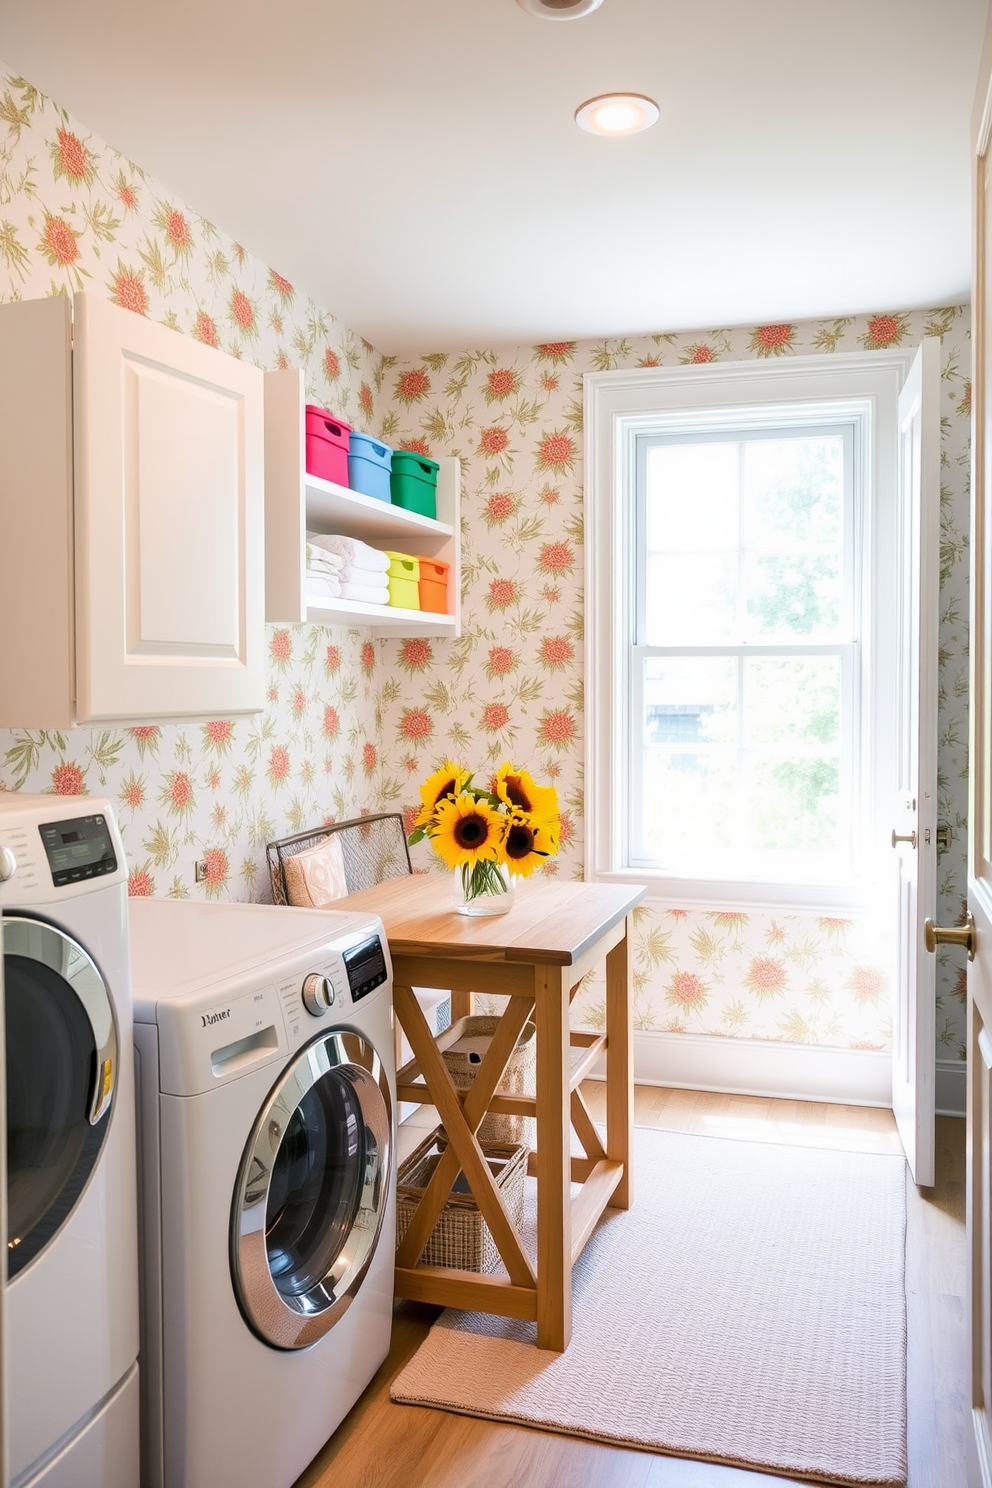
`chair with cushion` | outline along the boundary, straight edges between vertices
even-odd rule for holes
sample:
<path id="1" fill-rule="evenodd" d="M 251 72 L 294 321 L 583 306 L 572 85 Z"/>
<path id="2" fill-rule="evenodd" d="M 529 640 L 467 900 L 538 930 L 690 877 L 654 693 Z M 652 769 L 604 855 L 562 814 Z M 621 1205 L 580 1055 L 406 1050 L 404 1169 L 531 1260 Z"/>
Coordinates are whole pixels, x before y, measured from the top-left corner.
<path id="1" fill-rule="evenodd" d="M 310 908 L 332 908 L 337 899 L 391 878 L 413 873 L 403 820 L 401 813 L 381 813 L 317 827 L 268 843 L 266 850 L 274 904 Z M 450 994 L 432 989 L 413 989 L 427 1012 L 434 1016 L 437 1032 L 450 1020 Z M 409 1053 L 397 1022 L 397 1068 L 405 1061 Z"/>
<path id="2" fill-rule="evenodd" d="M 356 892 L 393 877 L 413 872 L 401 813 L 381 813 L 316 827 L 269 843 L 266 849 L 274 903 L 299 907 L 321 907 L 346 894 Z"/>

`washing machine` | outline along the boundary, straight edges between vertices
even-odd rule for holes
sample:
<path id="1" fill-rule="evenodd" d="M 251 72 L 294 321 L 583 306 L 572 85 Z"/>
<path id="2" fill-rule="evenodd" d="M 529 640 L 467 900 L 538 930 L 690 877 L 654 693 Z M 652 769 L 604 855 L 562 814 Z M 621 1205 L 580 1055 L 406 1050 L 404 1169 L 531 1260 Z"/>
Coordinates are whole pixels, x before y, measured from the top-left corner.
<path id="1" fill-rule="evenodd" d="M 139 1320 L 133 1066 L 125 855 L 110 803 L 101 798 L 0 794 L 0 901 L 5 996 L 8 1215 L 6 1321 L 9 1466 L 12 1488 L 136 1488 L 139 1450 Z"/>
<path id="2" fill-rule="evenodd" d="M 392 1319 L 395 1222 L 393 1015 L 391 963 L 380 919 L 364 914 L 230 903 L 135 898 L 130 901 L 138 1081 L 143 1310 L 143 1488 L 288 1488 L 318 1452 L 372 1378 L 388 1352 Z"/>

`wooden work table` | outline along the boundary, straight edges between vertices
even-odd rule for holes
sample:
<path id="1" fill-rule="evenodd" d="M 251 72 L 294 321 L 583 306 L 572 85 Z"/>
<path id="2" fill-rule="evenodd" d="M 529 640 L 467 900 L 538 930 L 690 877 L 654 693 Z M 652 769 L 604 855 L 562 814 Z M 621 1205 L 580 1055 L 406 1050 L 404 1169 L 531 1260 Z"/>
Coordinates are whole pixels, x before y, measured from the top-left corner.
<path id="1" fill-rule="evenodd" d="M 571 1268 L 607 1204 L 626 1209 L 631 1203 L 630 1149 L 633 1105 L 628 949 L 631 911 L 645 892 L 642 886 L 533 881 L 518 883 L 515 903 L 507 915 L 473 918 L 455 911 L 450 875 L 400 876 L 336 902 L 335 908 L 372 910 L 383 919 L 393 964 L 395 1012 L 414 1057 L 397 1075 L 397 1099 L 434 1105 L 449 1143 L 397 1252 L 396 1293 L 407 1298 L 536 1321 L 538 1346 L 562 1351 L 571 1335 Z M 474 1134 L 487 1111 L 536 1117 L 537 1143 L 527 1170 L 537 1178 L 537 1265 L 532 1266 Z M 509 999 L 470 1091 L 457 1091 L 411 987 L 450 989 L 453 1022 L 471 1013 L 474 993 L 498 994 Z M 460 1168 L 464 1173 L 503 1259 L 507 1277 L 417 1264 Z M 606 1029 L 601 1033 L 569 1031 L 569 1006 L 581 978 L 606 959 Z M 536 1023 L 536 1098 L 494 1094 L 527 1020 Z M 605 1143 L 582 1099 L 579 1084 L 605 1053 L 607 1127 Z M 570 1155 L 570 1128 L 574 1127 L 585 1156 Z"/>

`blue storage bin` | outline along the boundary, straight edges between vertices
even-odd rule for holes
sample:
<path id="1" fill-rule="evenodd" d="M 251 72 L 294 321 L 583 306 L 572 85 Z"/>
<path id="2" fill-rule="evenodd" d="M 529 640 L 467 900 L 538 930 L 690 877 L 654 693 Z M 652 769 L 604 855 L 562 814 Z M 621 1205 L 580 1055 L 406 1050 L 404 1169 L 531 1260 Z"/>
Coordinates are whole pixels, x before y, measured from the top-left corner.
<path id="1" fill-rule="evenodd" d="M 352 429 L 349 436 L 348 471 L 349 488 L 388 503 L 391 499 L 390 475 L 393 451 L 390 447 Z"/>

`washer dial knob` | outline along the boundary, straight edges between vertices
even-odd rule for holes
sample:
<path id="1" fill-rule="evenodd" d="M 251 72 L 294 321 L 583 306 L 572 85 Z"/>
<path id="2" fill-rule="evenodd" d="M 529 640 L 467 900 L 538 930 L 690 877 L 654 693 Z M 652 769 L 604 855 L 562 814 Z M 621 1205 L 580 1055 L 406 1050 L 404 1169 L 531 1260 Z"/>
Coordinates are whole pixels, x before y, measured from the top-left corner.
<path id="1" fill-rule="evenodd" d="M 17 860 L 13 851 L 8 847 L 0 845 L 0 883 L 5 882 L 13 876 L 17 868 Z"/>
<path id="2" fill-rule="evenodd" d="M 329 979 L 323 975 L 315 973 L 306 976 L 303 984 L 302 995 L 304 1006 L 310 1014 L 317 1017 L 321 1016 L 333 1005 L 335 997 L 334 989 Z"/>

